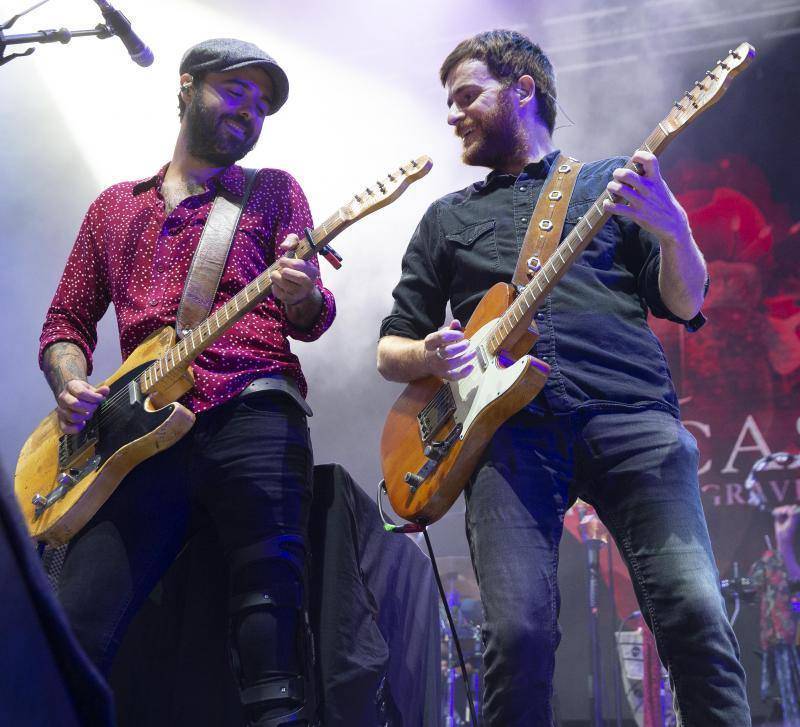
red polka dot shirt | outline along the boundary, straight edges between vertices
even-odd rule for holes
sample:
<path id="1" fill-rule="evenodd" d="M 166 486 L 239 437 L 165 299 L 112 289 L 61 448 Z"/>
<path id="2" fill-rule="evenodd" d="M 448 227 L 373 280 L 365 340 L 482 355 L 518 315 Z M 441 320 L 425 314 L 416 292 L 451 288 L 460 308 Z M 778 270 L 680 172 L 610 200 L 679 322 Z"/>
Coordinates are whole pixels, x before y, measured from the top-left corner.
<path id="1" fill-rule="evenodd" d="M 117 316 L 122 356 L 126 358 L 148 335 L 165 326 L 174 326 L 177 310 L 192 258 L 218 187 L 240 196 L 244 186 L 244 172 L 239 166 L 231 166 L 212 179 L 204 193 L 187 198 L 167 216 L 160 191 L 166 166 L 152 178 L 138 182 L 120 182 L 101 193 L 88 210 L 47 315 L 40 340 L 40 367 L 44 348 L 57 341 L 69 341 L 83 349 L 91 373 L 93 351 L 97 342 L 97 323 L 112 303 Z M 270 296 L 211 345 L 192 363 L 196 387 L 182 400 L 195 412 L 206 410 L 235 396 L 254 379 L 279 372 L 294 378 L 304 396 L 308 389 L 297 357 L 291 352 L 288 337 L 303 341 L 315 340 L 330 327 L 336 312 L 334 297 L 317 279 L 324 303 L 319 318 L 310 329 L 299 329 L 288 321 L 282 304 Z M 280 170 L 263 169 L 259 171 L 232 244 L 213 308 L 226 302 L 275 260 L 275 249 L 291 232 L 301 236 L 313 223 L 304 193 L 292 175 Z"/>

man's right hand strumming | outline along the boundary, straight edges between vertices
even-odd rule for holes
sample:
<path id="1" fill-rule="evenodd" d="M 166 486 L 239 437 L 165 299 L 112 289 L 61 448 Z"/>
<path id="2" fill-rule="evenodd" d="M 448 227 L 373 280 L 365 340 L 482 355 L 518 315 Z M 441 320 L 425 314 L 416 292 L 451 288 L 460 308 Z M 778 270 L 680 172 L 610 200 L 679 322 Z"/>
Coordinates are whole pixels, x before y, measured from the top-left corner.
<path id="1" fill-rule="evenodd" d="M 476 352 L 469 339 L 465 337 L 460 322 L 454 319 L 449 325 L 431 333 L 423 340 L 413 340 L 391 335 L 381 338 L 378 347 L 378 370 L 386 380 L 406 383 L 430 375 L 453 381 L 461 379 L 469 375 L 474 367 L 473 361 Z"/>
<path id="2" fill-rule="evenodd" d="M 86 360 L 82 350 L 74 344 L 67 342 L 56 342 L 46 349 L 43 358 L 43 372 L 56 398 L 57 406 L 56 411 L 60 429 L 66 434 L 74 434 L 82 430 L 97 408 L 110 392 L 109 386 L 94 387 L 86 381 Z"/>

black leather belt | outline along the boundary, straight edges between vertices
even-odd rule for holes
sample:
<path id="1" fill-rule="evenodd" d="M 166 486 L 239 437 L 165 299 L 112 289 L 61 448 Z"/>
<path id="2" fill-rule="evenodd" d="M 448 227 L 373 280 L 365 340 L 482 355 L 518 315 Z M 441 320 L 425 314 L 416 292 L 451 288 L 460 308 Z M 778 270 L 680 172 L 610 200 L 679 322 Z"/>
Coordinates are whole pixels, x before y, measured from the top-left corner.
<path id="1" fill-rule="evenodd" d="M 280 391 L 290 396 L 304 412 L 308 417 L 313 416 L 313 411 L 301 394 L 296 382 L 292 377 L 282 374 L 275 374 L 270 376 L 256 379 L 237 395 L 241 397 L 265 391 Z"/>

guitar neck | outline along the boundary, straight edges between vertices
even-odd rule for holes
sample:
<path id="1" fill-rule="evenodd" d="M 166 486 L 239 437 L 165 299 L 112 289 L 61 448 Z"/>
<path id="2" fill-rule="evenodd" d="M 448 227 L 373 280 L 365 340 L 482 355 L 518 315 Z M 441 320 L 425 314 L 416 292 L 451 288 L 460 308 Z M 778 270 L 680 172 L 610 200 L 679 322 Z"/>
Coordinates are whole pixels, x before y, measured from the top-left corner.
<path id="1" fill-rule="evenodd" d="M 146 395 L 158 389 L 165 389 L 182 377 L 192 362 L 234 324 L 267 297 L 272 289 L 271 277 L 279 265 L 275 262 L 184 337 L 181 341 L 171 347 L 139 376 L 138 382 L 142 393 Z M 294 251 L 287 256 L 307 260 L 313 256 L 350 225 L 397 199 L 411 183 L 425 176 L 432 167 L 432 162 L 428 156 L 421 156 L 408 162 L 360 191 L 330 217 L 300 240 Z"/>
<path id="2" fill-rule="evenodd" d="M 529 320 L 529 314 L 536 311 L 543 303 L 546 297 L 581 254 L 604 225 L 611 215 L 603 210 L 603 202 L 607 200 L 614 201 L 612 196 L 606 189 L 594 202 L 569 234 L 556 248 L 548 260 L 521 291 L 513 303 L 498 321 L 487 343 L 487 347 L 490 353 L 495 355 L 506 346 L 506 342 L 512 334 L 516 335 L 522 322 Z M 672 137 L 665 132 L 659 124 L 640 147 L 656 155 L 662 152 Z M 639 171 L 637 163 L 629 161 L 624 167 L 634 171 Z"/>
<path id="3" fill-rule="evenodd" d="M 516 338 L 522 325 L 527 325 L 531 314 L 540 307 L 555 285 L 584 250 L 609 218 L 609 214 L 603 211 L 603 202 L 607 200 L 614 202 L 614 197 L 605 189 L 569 234 L 559 245 L 547 261 L 523 289 L 504 315 L 499 318 L 486 344 L 488 352 L 495 355 L 501 350 L 512 335 Z M 639 148 L 650 152 L 657 156 L 690 123 L 719 100 L 732 79 L 750 64 L 755 55 L 755 49 L 747 43 L 742 43 L 722 60 L 718 60 L 712 71 L 707 71 L 702 81 L 696 81 L 691 91 L 686 91 L 680 101 L 676 101 L 669 113 L 657 126 Z M 641 174 L 641 169 L 636 163 L 629 161 L 624 167 Z"/>
<path id="4" fill-rule="evenodd" d="M 272 290 L 271 276 L 278 266 L 276 261 L 185 336 L 182 340 L 167 350 L 162 357 L 140 375 L 140 388 L 144 394 L 169 384 L 184 374 L 194 360 L 240 319 L 265 299 Z M 294 252 L 294 257 L 306 260 L 312 257 L 321 248 L 352 223 L 337 212 L 310 232 L 311 241 L 301 238 Z"/>

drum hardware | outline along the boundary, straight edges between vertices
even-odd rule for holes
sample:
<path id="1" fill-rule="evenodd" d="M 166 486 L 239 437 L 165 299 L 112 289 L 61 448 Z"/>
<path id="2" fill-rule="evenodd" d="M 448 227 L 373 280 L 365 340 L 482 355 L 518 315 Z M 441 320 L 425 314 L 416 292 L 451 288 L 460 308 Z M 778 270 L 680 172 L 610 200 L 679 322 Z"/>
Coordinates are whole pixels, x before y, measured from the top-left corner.
<path id="1" fill-rule="evenodd" d="M 472 566 L 469 557 L 451 556 L 439 560 L 443 584 L 447 594 L 447 601 L 455 626 L 455 637 L 460 642 L 465 662 L 466 674 L 476 701 L 474 713 L 479 714 L 483 672 L 482 661 L 482 627 L 483 615 L 478 586 L 472 571 Z M 442 724 L 446 727 L 457 727 L 473 724 L 472 717 L 464 698 L 465 690 L 458 686 L 459 679 L 463 680 L 456 650 L 456 645 L 445 616 L 444 607 L 440 607 L 440 616 L 442 655 L 441 673 L 444 689 L 442 708 Z"/>

